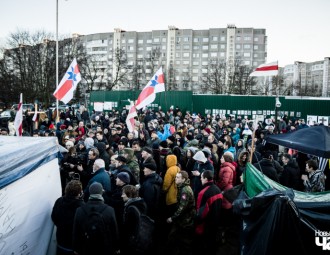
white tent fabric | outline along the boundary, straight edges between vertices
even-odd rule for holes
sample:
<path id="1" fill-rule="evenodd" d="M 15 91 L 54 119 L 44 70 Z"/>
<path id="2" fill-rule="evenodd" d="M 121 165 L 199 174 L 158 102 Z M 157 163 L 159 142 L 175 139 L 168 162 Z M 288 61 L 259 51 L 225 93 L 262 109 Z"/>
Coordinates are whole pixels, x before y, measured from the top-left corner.
<path id="1" fill-rule="evenodd" d="M 0 254 L 46 254 L 54 226 L 50 217 L 53 205 L 56 199 L 61 196 L 61 188 L 57 152 L 56 138 L 14 137 L 0 137 L 0 231 L 1 235 L 0 240 Z"/>

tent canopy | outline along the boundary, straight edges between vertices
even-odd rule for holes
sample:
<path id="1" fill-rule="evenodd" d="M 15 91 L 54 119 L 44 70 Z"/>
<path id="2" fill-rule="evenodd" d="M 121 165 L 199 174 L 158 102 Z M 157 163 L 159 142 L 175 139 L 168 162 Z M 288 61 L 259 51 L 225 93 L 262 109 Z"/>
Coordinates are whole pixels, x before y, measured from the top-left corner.
<path id="1" fill-rule="evenodd" d="M 296 131 L 289 133 L 284 134 L 272 135 L 266 137 L 266 141 L 270 143 L 283 146 L 289 148 L 297 150 L 304 153 L 320 157 L 326 158 L 330 158 L 330 128 L 326 126 L 321 125 L 313 127 L 300 129 Z"/>

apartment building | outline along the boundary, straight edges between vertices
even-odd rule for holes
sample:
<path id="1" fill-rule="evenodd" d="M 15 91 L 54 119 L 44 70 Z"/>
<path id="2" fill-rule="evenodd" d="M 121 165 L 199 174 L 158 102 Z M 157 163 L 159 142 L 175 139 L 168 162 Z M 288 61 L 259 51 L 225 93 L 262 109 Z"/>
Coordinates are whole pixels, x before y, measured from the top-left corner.
<path id="1" fill-rule="evenodd" d="M 117 49 L 123 50 L 126 54 L 128 65 L 136 67 L 136 73 L 140 74 L 137 79 L 144 85 L 153 75 L 156 70 L 161 66 L 167 76 L 167 81 L 174 84 L 173 89 L 180 90 L 192 90 L 199 93 L 201 84 L 201 77 L 207 73 L 207 67 L 210 60 L 215 59 L 228 62 L 228 66 L 236 60 L 240 58 L 241 63 L 248 66 L 255 67 L 266 62 L 267 54 L 267 38 L 265 29 L 243 28 L 238 28 L 234 25 L 229 25 L 225 28 L 212 28 L 205 30 L 180 29 L 170 25 L 167 30 L 155 30 L 147 32 L 128 31 L 118 28 L 111 33 L 104 33 L 85 35 L 80 37 L 83 42 L 88 54 L 95 57 L 98 63 L 100 78 L 96 81 L 110 82 L 116 75 L 118 64 L 115 58 L 115 53 Z M 114 87 L 115 90 L 124 90 L 131 89 L 129 82 Z M 133 80 L 132 72 L 129 76 L 129 80 Z"/>
<path id="2" fill-rule="evenodd" d="M 324 60 L 309 62 L 310 63 L 295 61 L 295 64 L 285 66 L 283 69 L 283 76 L 285 91 L 288 92 L 287 94 L 295 96 L 315 96 L 330 97 L 330 58 L 325 56 Z"/>

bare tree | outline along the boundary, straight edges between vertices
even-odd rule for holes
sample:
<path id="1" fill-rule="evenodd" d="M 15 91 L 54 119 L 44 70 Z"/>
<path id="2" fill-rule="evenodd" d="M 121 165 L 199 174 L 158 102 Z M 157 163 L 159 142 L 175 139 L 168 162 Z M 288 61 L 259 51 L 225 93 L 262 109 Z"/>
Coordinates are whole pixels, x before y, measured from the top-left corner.
<path id="1" fill-rule="evenodd" d="M 113 62 L 114 70 L 113 74 L 109 74 L 111 79 L 106 86 L 107 91 L 108 90 L 112 90 L 115 86 L 122 86 L 120 85 L 127 86 L 129 83 L 129 76 L 133 70 L 133 66 L 129 65 L 128 66 L 127 56 L 125 51 L 119 48 L 116 48 L 114 55 L 114 60 Z"/>
<path id="2" fill-rule="evenodd" d="M 227 92 L 226 85 L 226 68 L 227 66 L 225 61 L 218 59 L 209 59 L 209 62 L 207 68 L 207 73 L 203 73 L 202 76 L 202 90 L 205 94 L 205 92 L 210 92 L 216 94 L 223 94 Z"/>
<path id="3" fill-rule="evenodd" d="M 232 94 L 247 95 L 252 94 L 252 88 L 256 83 L 254 78 L 249 76 L 253 69 L 252 67 L 245 65 L 244 65 L 240 59 L 235 59 L 234 64 L 231 68 L 233 69 L 228 72 L 228 93 Z"/>

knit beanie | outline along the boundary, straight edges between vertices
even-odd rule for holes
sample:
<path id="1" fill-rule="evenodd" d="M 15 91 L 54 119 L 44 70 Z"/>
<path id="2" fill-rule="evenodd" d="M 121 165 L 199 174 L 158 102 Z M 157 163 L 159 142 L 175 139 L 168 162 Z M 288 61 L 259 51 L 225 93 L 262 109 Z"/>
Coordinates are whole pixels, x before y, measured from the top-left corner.
<path id="1" fill-rule="evenodd" d="M 123 182 L 127 184 L 131 183 L 130 182 L 130 177 L 128 173 L 124 172 L 119 172 L 121 173 L 117 174 L 117 178 L 121 180 Z"/>

